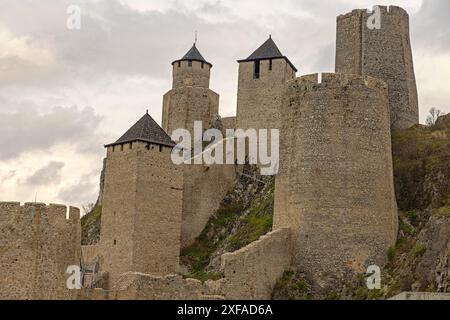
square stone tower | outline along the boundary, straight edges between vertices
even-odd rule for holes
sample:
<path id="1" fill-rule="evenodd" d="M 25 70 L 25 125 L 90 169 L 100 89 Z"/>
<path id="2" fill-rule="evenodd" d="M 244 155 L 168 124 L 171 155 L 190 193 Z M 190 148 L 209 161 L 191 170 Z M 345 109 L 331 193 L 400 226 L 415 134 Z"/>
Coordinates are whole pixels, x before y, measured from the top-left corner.
<path id="1" fill-rule="evenodd" d="M 238 95 L 237 106 L 237 128 L 244 129 L 254 128 L 255 129 L 279 129 L 281 126 L 281 112 L 282 94 L 284 86 L 287 81 L 295 78 L 297 70 L 287 57 L 283 55 L 271 37 L 246 59 L 238 60 L 239 66 Z"/>
<path id="2" fill-rule="evenodd" d="M 115 143 L 106 146 L 107 150 L 106 170 L 101 223 L 101 234 L 100 245 L 103 257 L 102 269 L 109 272 L 110 280 L 110 285 L 114 285 L 122 273 L 130 271 L 156 275 L 163 275 L 175 273 L 179 264 L 183 174 L 182 170 L 171 161 L 171 154 L 174 144 L 166 133 L 147 113 Z"/>
<path id="3" fill-rule="evenodd" d="M 370 24 L 375 14 L 362 9 L 354 10 L 347 14 L 338 16 L 337 21 L 336 66 L 336 72 L 341 73 L 376 77 L 388 83 L 388 89 L 391 125 L 392 129 L 403 129 L 419 123 L 418 97 L 413 63 L 413 59 L 410 40 L 409 21 L 408 13 L 404 9 L 394 6 L 378 6 L 380 14 L 379 28 Z"/>

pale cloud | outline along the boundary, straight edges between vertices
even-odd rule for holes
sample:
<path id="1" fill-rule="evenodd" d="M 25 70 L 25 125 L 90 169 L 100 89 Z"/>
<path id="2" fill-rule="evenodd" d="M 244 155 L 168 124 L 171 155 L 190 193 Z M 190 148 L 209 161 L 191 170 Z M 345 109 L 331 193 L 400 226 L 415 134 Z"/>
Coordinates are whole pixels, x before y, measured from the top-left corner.
<path id="1" fill-rule="evenodd" d="M 24 183 L 37 186 L 42 185 L 50 185 L 59 183 L 61 180 L 60 170 L 64 167 L 64 162 L 51 161 L 50 163 L 34 172 L 31 176 L 27 177 Z"/>
<path id="2" fill-rule="evenodd" d="M 102 118 L 94 114 L 94 110 L 88 107 L 83 109 L 76 107 L 67 108 L 57 107 L 53 107 L 50 113 L 42 114 L 33 109 L 23 109 L 14 113 L 0 113 L 0 148 L 2 151 L 0 154 L 0 160 L 7 160 L 20 156 L 22 153 L 37 150 L 44 150 L 58 143 L 71 143 L 77 150 L 88 152 L 93 149 L 90 147 L 86 148 L 86 144 L 89 145 L 95 142 L 95 132 Z"/>
<path id="3" fill-rule="evenodd" d="M 214 64 L 211 76 L 211 88 L 220 94 L 220 113 L 228 116 L 236 113 L 238 59 L 246 58 L 271 34 L 283 53 L 300 69 L 298 75 L 334 70 L 336 16 L 356 8 L 368 8 L 375 4 L 391 4 L 403 6 L 410 12 L 412 41 L 421 109 L 422 122 L 431 106 L 450 112 L 450 35 L 447 15 L 450 10 L 448 0 L 379 0 L 375 2 L 366 0 L 281 0 L 274 2 L 255 0 L 11 0 L 0 0 L 0 151 L 0 200 L 31 201 L 38 193 L 38 200 L 45 202 L 61 202 L 80 206 L 95 201 L 105 144 L 114 141 L 122 134 L 148 109 L 156 121 L 161 121 L 162 95 L 171 88 L 171 63 L 185 54 L 194 40 L 194 32 L 198 30 L 198 46 L 204 57 Z M 34 185 L 27 179 L 52 163 L 64 164 L 58 171 L 53 165 L 53 185 Z M 66 8 L 72 4 L 79 4 L 82 10 L 82 29 L 71 31 L 66 28 Z M 70 106 L 92 106 L 86 108 Z"/>

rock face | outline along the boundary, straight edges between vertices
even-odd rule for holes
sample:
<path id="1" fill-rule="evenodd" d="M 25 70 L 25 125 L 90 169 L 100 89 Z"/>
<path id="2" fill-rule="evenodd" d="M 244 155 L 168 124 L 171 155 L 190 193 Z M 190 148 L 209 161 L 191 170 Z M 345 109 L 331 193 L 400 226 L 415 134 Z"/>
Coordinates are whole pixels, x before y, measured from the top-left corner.
<path id="1" fill-rule="evenodd" d="M 389 297 L 405 291 L 450 292 L 450 117 L 444 115 L 433 127 L 416 126 L 402 132 L 396 132 L 393 136 L 394 169 L 397 197 L 400 211 L 399 220 L 400 224 L 399 239 L 395 247 L 390 250 L 390 261 L 386 269 L 384 296 Z"/>
<path id="2" fill-rule="evenodd" d="M 450 234 L 450 217 L 436 216 L 432 216 L 424 228 L 420 233 L 417 241 L 422 244 L 424 249 L 424 253 L 415 270 L 415 275 L 419 282 L 417 287 L 417 291 L 425 289 L 429 285 L 434 284 L 434 288 L 439 292 L 450 292 Z M 450 214 L 450 210 L 448 210 L 447 214 Z"/>

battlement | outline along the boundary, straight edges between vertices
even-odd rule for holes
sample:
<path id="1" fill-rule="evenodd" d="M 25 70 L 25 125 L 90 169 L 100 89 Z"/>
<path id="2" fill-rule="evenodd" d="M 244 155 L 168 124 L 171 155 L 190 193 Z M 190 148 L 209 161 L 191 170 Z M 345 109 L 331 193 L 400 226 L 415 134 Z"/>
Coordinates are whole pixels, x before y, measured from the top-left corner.
<path id="1" fill-rule="evenodd" d="M 65 273 L 68 266 L 78 264 L 81 245 L 80 209 L 57 204 L 27 203 L 22 205 L 18 202 L 0 202 L 0 259 L 0 268 L 4 271 L 4 276 L 0 281 L 0 298 L 17 299 L 73 299 L 73 292 L 67 291 Z"/>
<path id="2" fill-rule="evenodd" d="M 39 223 L 47 222 L 51 224 L 66 222 L 72 224 L 78 224 L 80 221 L 80 209 L 75 207 L 58 204 L 32 203 L 24 203 L 22 206 L 20 202 L 0 202 L 0 221 L 6 221 L 14 218 L 16 222 L 22 215 L 25 219 L 30 217 L 35 218 L 37 214 L 40 218 Z"/>
<path id="3" fill-rule="evenodd" d="M 378 5 L 379 8 L 382 15 L 392 15 L 390 16 L 398 15 L 402 16 L 409 17 L 409 16 L 406 10 L 401 7 L 392 5 L 388 6 L 382 5 Z M 342 20 L 357 16 L 362 16 L 366 14 L 369 15 L 373 14 L 374 11 L 372 6 L 372 9 L 355 9 L 347 13 L 343 14 L 337 16 L 337 21 Z"/>
<path id="4" fill-rule="evenodd" d="M 326 88 L 333 88 L 351 86 L 364 86 L 381 91 L 387 91 L 387 84 L 382 80 L 369 76 L 363 76 L 352 74 L 330 73 L 316 73 L 299 77 L 288 82 L 288 87 L 301 88 L 306 91 L 309 90 L 318 90 Z"/>

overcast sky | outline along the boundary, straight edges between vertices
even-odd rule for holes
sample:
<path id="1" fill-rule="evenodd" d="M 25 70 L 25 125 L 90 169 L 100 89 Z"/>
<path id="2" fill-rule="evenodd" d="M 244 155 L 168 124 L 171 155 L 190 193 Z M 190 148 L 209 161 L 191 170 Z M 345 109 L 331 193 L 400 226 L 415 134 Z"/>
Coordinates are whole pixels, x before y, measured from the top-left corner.
<path id="1" fill-rule="evenodd" d="M 334 71 L 336 16 L 356 8 L 368 8 L 375 4 L 397 4 L 408 10 L 411 16 L 411 35 L 420 102 L 421 122 L 429 109 L 434 106 L 450 113 L 450 24 L 448 20 L 450 0 L 371 1 L 359 0 L 284 0 L 271 1 L 251 0 L 57 0 L 0 0 L 0 200 L 33 201 L 69 204 L 79 206 L 95 201 L 98 191 L 98 178 L 105 152 L 103 145 L 114 141 L 148 110 L 156 121 L 161 121 L 162 95 L 171 88 L 171 62 L 183 56 L 192 45 L 195 31 L 198 30 L 198 47 L 205 58 L 212 63 L 211 88 L 220 94 L 220 108 L 222 116 L 235 115 L 238 66 L 235 60 L 245 58 L 271 35 L 281 50 L 299 69 L 298 75 Z M 79 5 L 82 11 L 81 30 L 70 30 L 66 27 L 67 9 L 70 4 Z"/>

